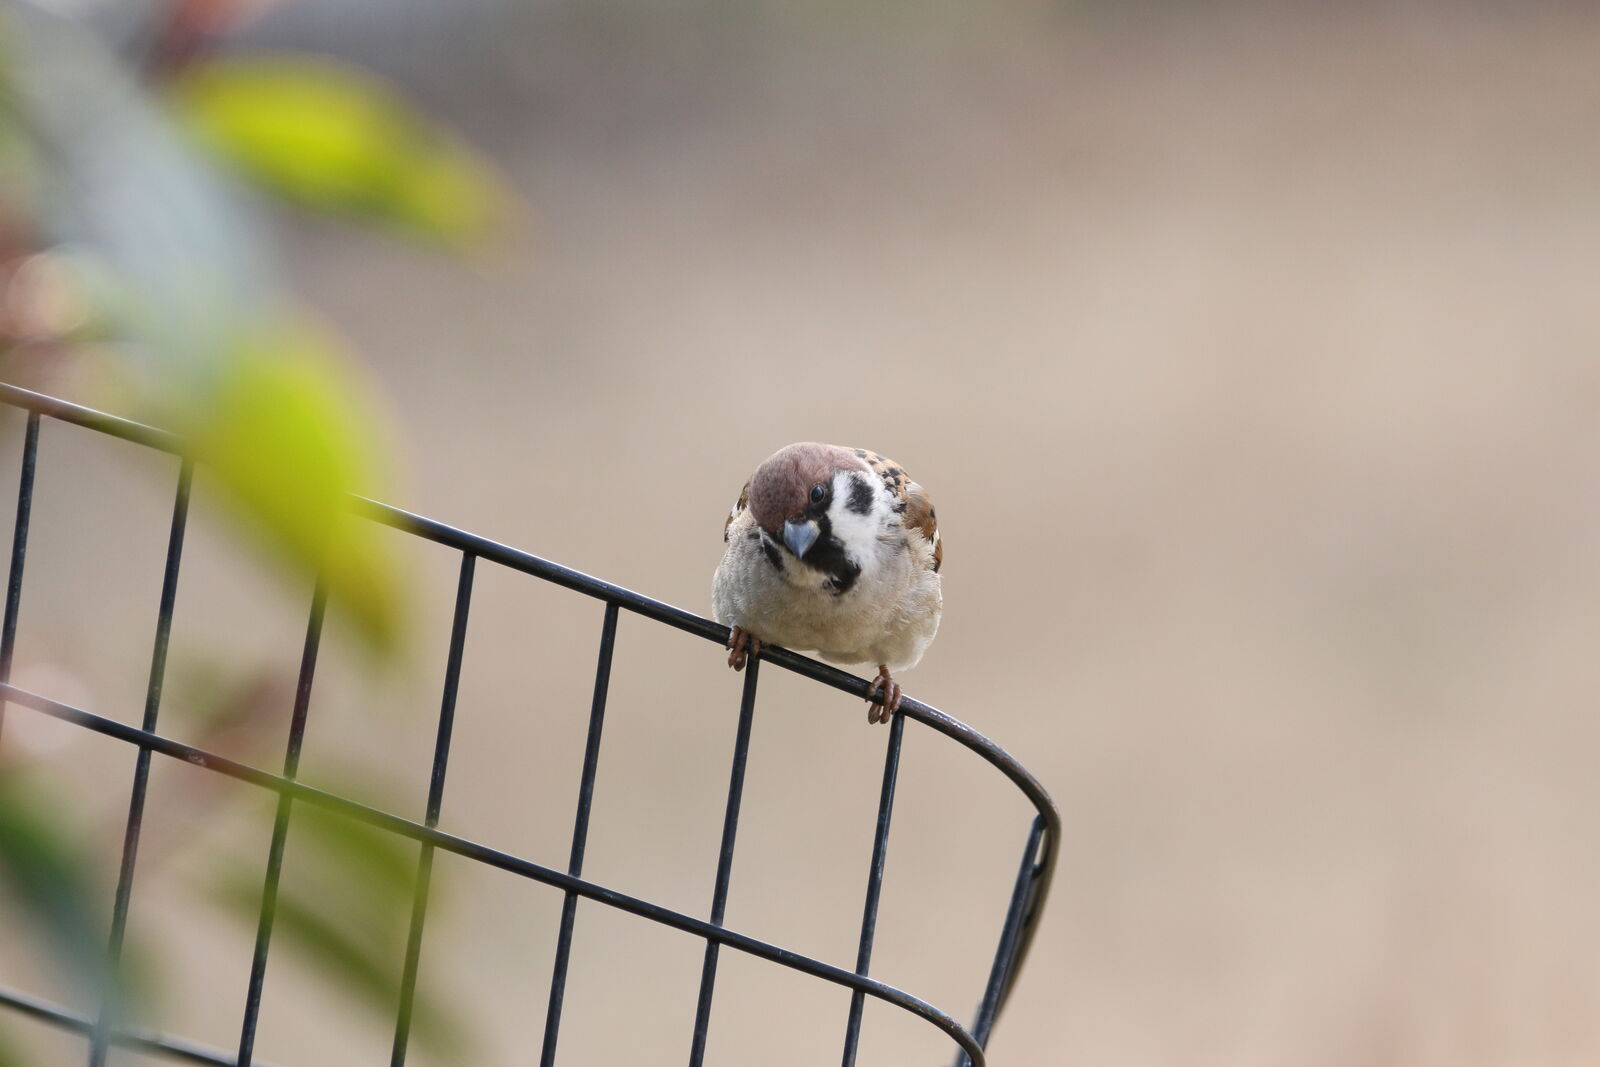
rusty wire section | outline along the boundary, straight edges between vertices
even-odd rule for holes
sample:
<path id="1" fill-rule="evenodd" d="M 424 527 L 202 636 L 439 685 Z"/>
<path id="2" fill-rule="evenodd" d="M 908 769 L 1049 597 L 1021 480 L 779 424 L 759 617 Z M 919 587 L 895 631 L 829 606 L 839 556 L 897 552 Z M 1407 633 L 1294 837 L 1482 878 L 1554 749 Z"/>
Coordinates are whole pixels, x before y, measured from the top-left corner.
<path id="1" fill-rule="evenodd" d="M 355 501 L 365 517 L 457 552 L 459 575 L 426 811 L 420 824 L 296 781 L 323 623 L 326 593 L 319 587 L 312 595 L 285 758 L 280 773 L 249 766 L 165 737 L 158 732 L 162 686 L 194 470 L 176 438 L 163 431 L 1 383 L 0 402 L 27 411 L 8 586 L 0 635 L 0 729 L 8 703 L 125 742 L 137 751 L 108 944 L 111 965 L 119 959 L 135 877 L 150 764 L 154 756 L 173 758 L 277 793 L 277 809 L 265 872 L 255 947 L 237 1049 L 224 1050 L 121 1024 L 109 999 L 92 1017 L 65 1010 L 23 991 L 0 989 L 0 1006 L 85 1035 L 89 1067 L 102 1067 L 112 1045 L 180 1062 L 245 1067 L 252 1064 L 285 843 L 294 804 L 309 803 L 419 843 L 413 905 L 391 1056 L 392 1067 L 405 1064 L 434 854 L 438 849 L 560 889 L 564 897 L 540 1056 L 541 1067 L 555 1064 L 577 899 L 584 898 L 673 928 L 706 942 L 701 981 L 689 1044 L 689 1067 L 701 1065 L 710 1028 L 719 955 L 727 947 L 849 989 L 853 992 L 843 1035 L 842 1066 L 855 1064 L 865 998 L 873 997 L 913 1014 L 943 1031 L 956 1048 L 955 1067 L 980 1067 L 997 1015 L 1012 988 L 1046 900 L 1060 835 L 1059 813 L 1038 781 L 1003 749 L 966 725 L 908 696 L 887 732 L 885 761 L 855 967 L 848 970 L 727 929 L 722 924 L 732 870 L 760 668 L 765 662 L 866 700 L 871 687 L 867 681 L 781 648 L 769 647 L 750 662 L 744 677 L 713 897 L 705 920 L 584 880 L 582 868 L 620 610 L 726 644 L 728 629 L 707 619 L 476 535 L 367 499 Z M 42 419 L 73 424 L 178 456 L 173 513 L 143 720 L 137 728 L 11 685 Z M 438 830 L 476 564 L 481 558 L 606 602 L 569 864 L 561 871 Z M 940 733 L 977 754 L 1010 780 L 1034 806 L 1021 857 L 983 996 L 970 1026 L 911 994 L 868 977 L 906 722 Z"/>

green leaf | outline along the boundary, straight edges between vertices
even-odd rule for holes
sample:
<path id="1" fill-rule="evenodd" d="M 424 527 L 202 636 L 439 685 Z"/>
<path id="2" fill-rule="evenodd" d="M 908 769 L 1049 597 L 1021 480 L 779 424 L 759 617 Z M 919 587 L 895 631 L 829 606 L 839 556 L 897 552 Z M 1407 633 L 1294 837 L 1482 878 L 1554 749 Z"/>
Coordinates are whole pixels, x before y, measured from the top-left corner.
<path id="1" fill-rule="evenodd" d="M 307 801 L 294 803 L 288 833 L 288 854 L 275 915 L 275 941 L 313 967 L 320 979 L 347 992 L 386 1022 L 392 1021 L 397 1003 L 418 870 L 420 845 L 414 840 L 388 832 Z M 203 894 L 237 920 L 255 926 L 261 904 L 260 856 L 239 852 L 212 857 L 196 871 Z M 474 1062 L 464 1049 L 470 1037 L 459 1015 L 439 997 L 425 966 L 419 974 L 413 1005 L 413 1033 L 445 1062 Z M 435 923 L 449 896 L 437 879 L 437 870 L 430 902 L 430 919 Z M 398 806 L 379 799 L 377 805 L 388 810 Z M 336 792 L 353 793 L 348 782 Z"/>
<path id="2" fill-rule="evenodd" d="M 321 864 L 342 868 L 349 883 L 358 889 L 367 909 L 387 913 L 391 908 L 403 914 L 409 910 L 418 857 L 418 844 L 409 838 L 377 829 L 313 804 L 300 804 L 295 807 L 293 830 L 297 844 L 314 850 Z M 401 805 L 382 805 L 392 810 Z"/>
<path id="3" fill-rule="evenodd" d="M 314 904 L 285 889 L 278 897 L 274 925 L 274 939 L 306 958 L 329 982 L 351 994 L 385 1020 L 391 1018 L 398 1002 L 406 925 L 404 918 L 388 926 L 387 937 L 373 938 L 372 923 L 352 921 L 371 917 L 337 909 L 320 895 Z M 442 1058 L 458 1061 L 467 1037 L 453 1013 L 445 1010 L 420 974 L 413 998 L 412 1035 Z M 261 904 L 259 877 L 238 869 L 226 873 L 212 889 L 213 900 L 242 919 L 254 922 Z"/>
<path id="4" fill-rule="evenodd" d="M 405 598 L 396 561 L 380 527 L 353 514 L 347 493 L 381 494 L 385 481 L 380 458 L 388 454 L 388 435 L 375 412 L 360 402 L 368 391 L 359 387 L 331 339 L 304 320 L 293 320 L 250 333 L 235 355 L 220 362 L 207 401 L 174 413 L 202 471 L 218 485 L 237 516 L 266 549 L 299 571 L 324 577 L 332 604 L 343 609 L 373 650 L 388 654 L 399 646 L 406 626 Z"/>
<path id="5" fill-rule="evenodd" d="M 7 1030 L 0 1027 L 0 1067 L 25 1067 L 25 1062 L 17 1048 L 11 1041 Z"/>
<path id="6" fill-rule="evenodd" d="M 139 417 L 173 429 L 188 440 L 246 527 L 267 550 L 301 574 L 326 572 L 332 594 L 376 650 L 390 652 L 397 646 L 404 600 L 388 545 L 373 524 L 357 521 L 347 512 L 346 493 L 384 494 L 379 461 L 389 440 L 332 339 L 301 321 L 285 321 L 277 271 L 253 217 L 198 158 L 193 139 L 184 137 L 92 30 L 33 5 L 9 5 L 2 27 L 17 34 L 17 46 L 0 57 L 0 115 L 13 118 L 40 160 L 39 203 L 28 221 L 51 240 L 70 246 L 93 319 L 127 356 L 129 403 Z M 197 69 L 195 85 L 215 84 L 215 94 L 199 91 L 197 117 L 215 104 L 218 130 L 233 128 L 222 117 L 254 114 L 270 134 L 279 104 L 291 129 L 297 115 L 312 129 L 322 109 L 338 137 L 309 140 L 273 158 L 298 165 L 303 181 L 368 170 L 367 194 L 387 180 L 383 204 L 428 200 L 407 185 L 464 156 L 390 106 L 381 88 L 351 93 L 341 110 L 332 91 L 274 98 L 269 87 L 295 83 L 280 61 L 221 61 Z M 288 67 L 308 69 L 306 85 L 367 84 L 338 66 L 300 61 Z M 391 133 L 352 143 L 354 115 L 365 111 L 368 127 L 388 123 Z M 404 164 L 408 152 L 433 161 L 413 180 Z M 458 220 L 449 233 L 462 240 L 471 226 Z M 455 184 L 475 189 L 469 176 Z"/>
<path id="7" fill-rule="evenodd" d="M 475 245 L 494 235 L 511 209 L 512 196 L 490 163 L 414 113 L 389 86 L 364 71 L 325 58 L 293 53 L 258 53 L 210 58 L 192 65 L 175 85 L 174 103 L 202 141 L 254 182 L 302 207 L 377 220 L 458 248 Z"/>
<path id="8" fill-rule="evenodd" d="M 0 880 L 13 900 L 27 913 L 42 942 L 54 950 L 67 972 L 84 987 L 97 992 L 103 988 L 106 973 L 103 934 L 94 900 L 90 861 L 69 844 L 69 833 L 48 816 L 43 796 L 15 781 L 0 780 Z"/>

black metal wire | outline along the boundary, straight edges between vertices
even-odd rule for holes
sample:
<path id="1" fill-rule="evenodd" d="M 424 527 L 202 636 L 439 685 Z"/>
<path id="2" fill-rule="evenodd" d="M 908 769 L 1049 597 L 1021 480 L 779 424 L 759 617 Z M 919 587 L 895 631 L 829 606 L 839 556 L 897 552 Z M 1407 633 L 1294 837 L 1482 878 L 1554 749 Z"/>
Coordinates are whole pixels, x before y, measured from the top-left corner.
<path id="1" fill-rule="evenodd" d="M 734 851 L 743 790 L 758 679 L 760 652 L 749 657 L 745 672 L 726 808 L 710 917 L 712 926 L 722 927 L 730 884 Z M 718 941 L 707 939 L 690 1056 L 690 1067 L 701 1067 L 704 1057 L 720 946 Z"/>
<path id="2" fill-rule="evenodd" d="M 161 1056 L 167 1059 L 219 1067 L 234 1067 L 236 1061 L 232 1053 L 202 1045 L 183 1038 L 137 1027 L 129 1027 L 111 1032 L 110 1039 L 112 1045 Z M 0 1006 L 68 1031 L 90 1036 L 96 1028 L 96 1022 L 90 1018 L 41 999 L 7 990 L 0 990 Z M 256 1067 L 269 1067 L 259 1063 Z"/>
<path id="3" fill-rule="evenodd" d="M 148 786 L 151 757 L 150 749 L 141 747 L 137 755 L 107 953 L 109 978 L 97 1024 L 92 1036 L 88 1067 L 104 1067 L 114 1016 L 121 1012 L 118 977 Z M 154 733 L 157 723 L 193 479 L 193 464 L 186 459 L 181 465 L 172 518 L 154 644 L 142 722 L 145 733 Z"/>
<path id="4" fill-rule="evenodd" d="M 376 521 L 456 549 L 473 552 L 484 558 L 584 594 L 611 602 L 634 613 L 696 635 L 725 647 L 730 633 L 727 627 L 695 614 L 512 547 L 385 504 L 356 497 L 356 507 Z M 1048 793 L 1032 774 L 1000 746 L 960 720 L 909 696 L 901 697 L 900 713 L 941 733 L 984 758 L 1020 789 L 1047 823 L 1047 832 L 1033 895 L 1043 900 L 1053 871 L 1055 843 L 1060 833 L 1059 815 Z M 779 646 L 763 645 L 762 660 L 864 700 L 874 697 L 872 682 Z"/>
<path id="5" fill-rule="evenodd" d="M 704 939 L 707 945 L 690 1059 L 697 1066 L 704 1056 L 719 950 L 725 946 L 852 990 L 843 1064 L 850 1067 L 857 1053 L 864 997 L 871 996 L 935 1025 L 961 1049 L 957 1063 L 984 1067 L 983 1047 L 1015 981 L 1047 898 L 1060 832 L 1059 816 L 1043 787 L 1009 754 L 969 726 L 907 696 L 891 725 L 856 967 L 853 972 L 723 927 L 760 662 L 767 662 L 859 698 L 870 698 L 870 682 L 781 648 L 769 645 L 747 665 L 710 920 L 694 918 L 581 878 L 618 615 L 621 609 L 725 645 L 729 631 L 712 621 L 494 541 L 367 499 L 354 502 L 367 517 L 463 554 L 427 812 L 420 824 L 295 781 L 323 609 L 320 591 L 314 600 L 283 774 L 275 774 L 160 736 L 156 725 L 192 470 L 186 460 L 182 466 L 143 725 L 137 728 L 11 685 L 8 674 L 14 643 L 41 415 L 182 456 L 181 441 L 169 433 L 0 383 L 0 401 L 29 411 L 5 618 L 0 630 L 0 711 L 9 702 L 139 747 L 112 929 L 112 960 L 120 955 L 152 752 L 277 792 L 279 803 L 238 1057 L 123 1025 L 109 998 L 94 1021 L 23 994 L 0 989 L 0 1004 L 91 1037 L 91 1065 L 103 1062 L 107 1045 L 124 1045 L 200 1064 L 250 1064 L 291 803 L 311 803 L 356 821 L 418 841 L 421 846 L 392 1063 L 404 1063 L 434 854 L 438 849 L 556 888 L 565 894 L 540 1065 L 553 1065 L 578 898 L 590 900 Z M 604 601 L 606 608 L 570 862 L 565 873 L 437 830 L 475 562 L 479 557 Z M 914 721 L 959 743 L 999 770 L 1027 796 L 1036 811 L 977 1018 L 970 1030 L 936 1007 L 902 990 L 868 978 L 905 722 Z"/>
<path id="6" fill-rule="evenodd" d="M 872 953 L 887 850 L 887 845 L 904 731 L 904 718 L 896 714 L 891 719 L 873 847 L 855 973 L 867 976 Z M 856 1059 L 864 1001 L 864 995 L 858 991 L 852 994 L 841 1067 L 853 1067 Z"/>
<path id="7" fill-rule="evenodd" d="M 253 1061 L 255 1036 L 264 984 L 268 953 L 275 920 L 279 884 L 293 798 L 286 794 L 279 794 L 263 890 L 255 948 L 249 980 L 237 1060 L 238 1067 L 250 1067 Z M 298 770 L 326 607 L 326 587 L 319 582 L 314 590 L 300 667 L 282 775 L 287 780 L 295 780 Z"/>
<path id="8" fill-rule="evenodd" d="M 465 552 L 461 559 L 454 615 L 424 824 L 430 829 L 437 827 L 441 810 L 474 577 L 476 556 Z M 434 847 L 425 840 L 420 850 L 411 921 L 400 992 L 399 1008 L 391 1057 L 391 1067 L 403 1067 L 408 1047 L 423 930 L 430 891 Z"/>
<path id="9" fill-rule="evenodd" d="M 353 506 L 373 520 L 545 580 L 580 593 L 614 603 L 632 612 L 726 646 L 729 628 L 695 614 L 493 540 L 366 498 L 354 497 Z M 979 755 L 1013 782 L 1047 822 L 1039 875 L 1047 888 L 1060 827 L 1059 814 L 1045 789 L 1024 766 L 997 744 L 961 721 L 906 695 L 898 706 L 903 714 L 934 729 Z M 0 403 L 5 403 L 179 456 L 183 451 L 181 439 L 172 433 L 0 382 Z M 872 682 L 778 646 L 764 645 L 762 660 L 865 700 L 872 694 Z M 1034 897 L 1044 895 L 1036 887 Z"/>
<path id="10" fill-rule="evenodd" d="M 877 998 L 901 1008 L 936 1026 L 974 1056 L 974 1067 L 983 1067 L 982 1050 L 968 1030 L 945 1012 L 904 991 L 844 969 L 759 940 L 469 840 L 463 839 L 187 744 L 125 724 L 8 684 L 0 684 L 0 694 L 14 703 L 65 722 L 261 787 L 277 791 L 382 830 L 405 836 L 474 861 L 551 886 L 749 954 Z"/>
<path id="11" fill-rule="evenodd" d="M 30 411 L 27 416 L 19 480 L 18 499 L 14 526 L 13 541 L 3 621 L 0 625 L 0 682 L 10 682 L 15 645 L 37 457 L 40 425 L 40 414 Z M 5 704 L 0 700 L 0 729 L 4 723 Z"/>
<path id="12" fill-rule="evenodd" d="M 601 740 L 619 611 L 617 604 L 611 603 L 605 609 L 595 683 L 568 870 L 573 877 L 581 876 Z M 545 1034 L 541 1054 L 541 1067 L 551 1067 L 554 1063 L 576 912 L 577 894 L 568 890 L 564 898 L 548 1004 Z"/>
<path id="13" fill-rule="evenodd" d="M 1025 910 L 1029 901 L 1029 885 L 1035 874 L 1038 853 L 1044 831 L 1044 819 L 1036 817 L 1031 827 L 989 978 L 972 1032 L 980 1044 L 986 1046 L 1010 979 L 1018 967 L 1022 933 L 1025 925 Z M 956 1067 L 971 1067 L 971 1058 L 964 1052 L 957 1055 Z"/>

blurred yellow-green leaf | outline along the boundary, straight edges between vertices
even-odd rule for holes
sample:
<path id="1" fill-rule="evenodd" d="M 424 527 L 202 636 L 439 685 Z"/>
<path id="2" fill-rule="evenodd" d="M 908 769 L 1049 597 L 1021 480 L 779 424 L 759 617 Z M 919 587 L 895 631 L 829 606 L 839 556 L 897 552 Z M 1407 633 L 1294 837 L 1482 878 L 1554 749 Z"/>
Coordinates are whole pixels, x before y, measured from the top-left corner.
<path id="1" fill-rule="evenodd" d="M 356 902 L 366 911 L 382 916 L 408 914 L 410 907 L 419 846 L 408 838 L 378 830 L 314 805 L 300 805 L 296 812 L 294 827 L 298 846 L 315 853 L 318 864 L 325 868 L 345 871 L 358 895 Z M 401 807 L 396 803 L 384 807 Z"/>
<path id="2" fill-rule="evenodd" d="M 296 809 L 290 837 L 297 851 L 309 832 L 319 847 L 314 862 L 296 862 L 296 872 L 309 875 L 312 886 L 285 883 L 277 899 L 273 938 L 386 1020 L 392 1018 L 398 998 L 417 864 L 417 845 L 301 804 Z M 443 1003 L 423 973 L 418 977 L 411 1017 L 413 1036 L 443 1057 L 461 1063 L 468 1037 Z M 261 903 L 260 874 L 252 867 L 242 864 L 222 869 L 208 888 L 213 901 L 243 920 L 254 920 Z M 320 847 L 343 842 L 350 850 L 330 855 Z"/>
<path id="3" fill-rule="evenodd" d="M 64 969 L 86 988 L 98 992 L 106 979 L 103 932 L 97 909 L 93 908 L 94 888 L 90 858 L 71 843 L 67 829 L 50 817 L 43 793 L 25 788 L 21 781 L 0 779 L 0 884 L 7 896 L 24 910 L 43 941 L 55 951 Z M 0 767 L 0 775 L 15 773 Z"/>
<path id="4" fill-rule="evenodd" d="M 362 70 L 325 58 L 293 53 L 258 53 L 205 59 L 188 68 L 175 85 L 174 102 L 202 141 L 258 184 L 303 207 L 377 220 L 461 249 L 486 240 L 510 213 L 512 197 L 492 164 L 416 114 L 388 85 Z"/>
<path id="5" fill-rule="evenodd" d="M 5 1031 L 0 1028 L 0 1067 L 23 1067 L 23 1060 L 20 1054 L 8 1039 Z"/>
<path id="6" fill-rule="evenodd" d="M 249 532 L 271 552 L 301 572 L 323 576 L 335 607 L 343 610 L 372 648 L 381 653 L 393 652 L 403 635 L 406 621 L 405 598 L 398 565 L 379 527 L 354 515 L 347 493 L 381 494 L 386 489 L 382 457 L 388 454 L 390 441 L 383 422 L 361 401 L 369 392 L 357 386 L 333 340 L 306 320 L 293 319 L 247 334 L 235 356 L 221 363 L 206 402 L 177 415 L 204 474 L 214 481 Z"/>

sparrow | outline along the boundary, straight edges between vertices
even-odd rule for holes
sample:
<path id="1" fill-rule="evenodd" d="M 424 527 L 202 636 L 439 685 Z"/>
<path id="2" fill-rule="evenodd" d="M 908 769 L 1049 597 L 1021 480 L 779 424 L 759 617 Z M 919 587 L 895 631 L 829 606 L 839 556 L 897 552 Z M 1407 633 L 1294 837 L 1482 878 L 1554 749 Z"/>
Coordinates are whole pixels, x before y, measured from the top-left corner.
<path id="1" fill-rule="evenodd" d="M 890 673 L 916 666 L 937 632 L 942 610 L 942 545 L 931 497 L 901 466 L 870 450 L 807 442 L 788 445 L 765 460 L 746 484 L 724 525 L 725 552 L 712 582 L 715 619 L 730 627 L 728 664 L 739 671 L 766 641 L 798 651 L 814 651 L 839 664 L 877 664 L 867 721 L 886 723 L 900 705 L 901 689 Z"/>

